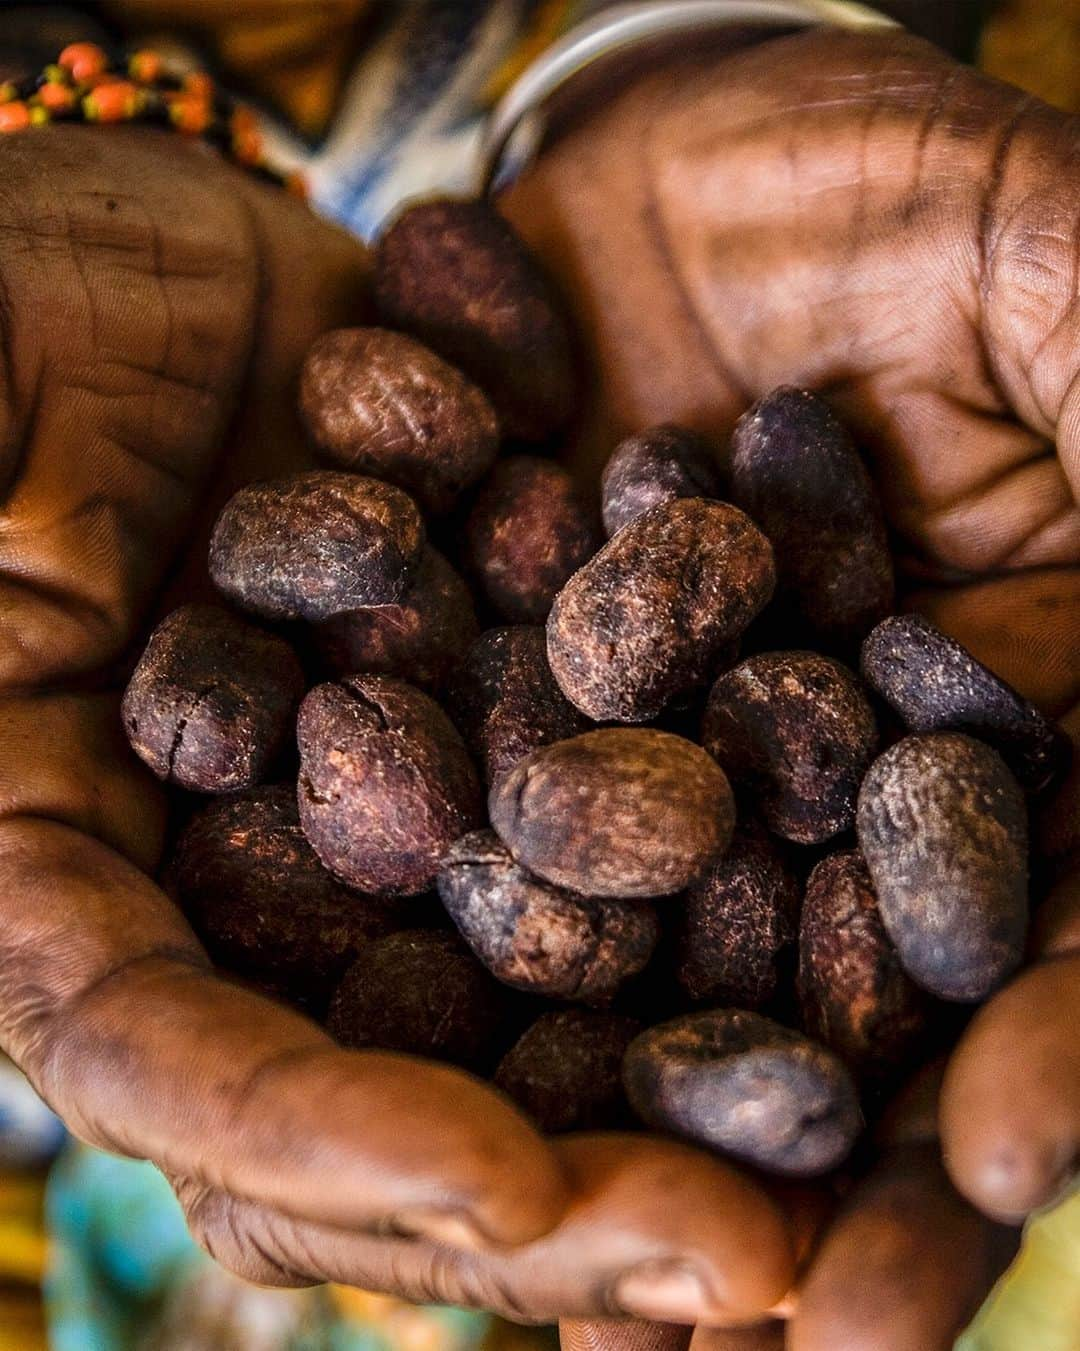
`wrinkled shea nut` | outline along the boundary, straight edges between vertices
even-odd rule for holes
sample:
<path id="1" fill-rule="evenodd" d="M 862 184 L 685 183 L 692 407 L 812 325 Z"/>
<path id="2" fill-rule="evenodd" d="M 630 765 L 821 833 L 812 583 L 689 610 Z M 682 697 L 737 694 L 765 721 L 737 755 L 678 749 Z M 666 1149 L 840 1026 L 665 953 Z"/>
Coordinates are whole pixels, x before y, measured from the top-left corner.
<path id="1" fill-rule="evenodd" d="M 920 615 L 892 616 L 875 627 L 863 644 L 861 661 L 863 677 L 900 716 L 908 730 L 919 733 L 946 730 L 965 732 L 994 746 L 1026 789 L 1034 793 L 1047 786 L 1063 769 L 1068 753 L 1068 739 L 1032 704 L 972 656 L 965 648 Z"/>
<path id="2" fill-rule="evenodd" d="M 772 551 L 767 540 L 741 511 L 726 504 L 698 499 L 681 499 L 656 506 L 629 524 L 569 580 L 556 599 L 547 625 L 549 662 L 559 684 L 569 700 L 595 721 L 645 722 L 657 716 L 670 701 L 708 682 L 731 641 L 738 637 L 771 596 L 774 582 Z"/>
<path id="3" fill-rule="evenodd" d="M 331 1002 L 327 1027 L 333 1037 L 345 1047 L 392 1050 L 445 1061 L 476 1071 L 490 1071 L 508 1039 L 509 992 L 498 985 L 452 932 L 407 929 L 370 942 L 347 972 Z"/>
<path id="4" fill-rule="evenodd" d="M 959 732 L 910 735 L 882 754 L 867 772 L 858 799 L 858 839 L 877 894 L 882 919 L 908 974 L 927 990 L 945 999 L 969 1002 L 983 999 L 1017 967 L 1023 953 L 1027 924 L 1027 811 L 1022 791 L 997 751 Z"/>
<path id="5" fill-rule="evenodd" d="M 589 559 L 601 542 L 593 516 L 567 471 L 553 461 L 519 454 L 500 461 L 482 486 L 464 526 L 463 553 L 465 566 L 489 604 L 503 619 L 512 623 L 543 623 L 555 597 L 573 573 Z"/>
<path id="6" fill-rule="evenodd" d="M 837 661 L 811 652 L 774 652 L 751 656 L 720 677 L 710 692 L 703 721 L 702 742 L 734 782 L 754 799 L 770 831 L 799 844 L 821 843 L 853 825 L 859 784 L 877 746 L 877 731 L 873 713 L 854 675 Z"/>
<path id="7" fill-rule="evenodd" d="M 443 556 L 430 546 L 426 546 L 410 584 L 395 604 L 359 609 L 336 616 L 317 627 L 314 638 L 321 654 L 333 674 L 371 673 L 398 676 L 428 690 L 439 690 L 479 631 L 469 588 Z"/>
<path id="8" fill-rule="evenodd" d="M 807 882 L 800 923 L 798 992 L 806 1032 L 832 1049 L 860 1076 L 882 1081 L 912 1063 L 927 1031 L 931 1002 L 906 974 L 882 921 L 874 888 L 863 858 L 857 849 L 830 855 L 815 866 Z"/>
<path id="9" fill-rule="evenodd" d="M 624 440 L 615 448 L 607 462 L 601 478 L 603 524 L 609 537 L 623 526 L 658 504 L 681 498 L 694 497 L 715 498 L 720 495 L 721 482 L 716 456 L 710 443 L 694 432 L 671 424 L 663 424 Z"/>
<path id="10" fill-rule="evenodd" d="M 738 824 L 729 850 L 684 897 L 679 933 L 677 978 L 693 1001 L 756 1010 L 769 1005 L 776 996 L 798 933 L 799 887 L 775 844 L 751 817 Z"/>
<path id="11" fill-rule="evenodd" d="M 488 629 L 472 644 L 449 680 L 446 705 L 452 709 L 454 720 L 489 786 L 533 749 L 580 734 L 589 728 L 589 722 L 562 694 L 548 666 L 545 631 L 542 627 L 521 625 Z"/>
<path id="12" fill-rule="evenodd" d="M 282 783 L 213 801 L 191 819 L 178 842 L 169 873 L 176 897 L 213 960 L 227 969 L 324 1007 L 345 969 L 370 940 L 408 924 L 409 912 L 402 903 L 375 900 L 347 888 L 323 868 L 300 828 L 294 785 Z"/>
<path id="13" fill-rule="evenodd" d="M 210 545 L 209 570 L 216 587 L 240 607 L 270 618 L 318 621 L 359 607 L 395 603 L 408 585 L 424 543 L 424 528 L 414 501 L 398 488 L 359 475 L 334 471 L 314 471 L 250 485 L 232 496 L 216 522 Z"/>
<path id="14" fill-rule="evenodd" d="M 425 202 L 403 212 L 380 240 L 376 253 L 375 292 L 379 310 L 391 326 L 409 331 L 473 378 L 492 400 L 508 433 L 529 440 L 542 439 L 566 421 L 573 409 L 575 382 L 569 331 L 550 284 L 530 252 L 504 220 L 482 201 L 443 200 Z"/>
<path id="15" fill-rule="evenodd" d="M 647 1124 L 681 1134 L 773 1173 L 790 1176 L 811 1176 L 830 1171 L 847 1156 L 863 1124 L 854 1083 L 844 1065 L 827 1049 L 757 1013 L 728 1009 L 686 1015 L 645 1031 L 631 1043 L 624 1061 L 624 1083 L 632 1106 Z"/>
<path id="16" fill-rule="evenodd" d="M 893 572 L 882 512 L 875 488 L 851 437 L 823 400 L 804 390 L 782 386 L 764 399 L 742 417 L 733 436 L 730 464 L 731 497 L 763 530 L 775 548 L 779 580 L 778 597 L 787 621 L 808 629 L 817 640 L 846 651 L 892 608 L 894 591 Z"/>
<path id="17" fill-rule="evenodd" d="M 217 606 L 189 604 L 174 611 L 155 629 L 122 697 L 122 721 L 133 749 L 159 778 L 191 790 L 210 793 L 231 792 L 255 785 L 266 774 L 286 739 L 305 684 L 297 657 L 285 641 L 254 627 Z"/>
<path id="18" fill-rule="evenodd" d="M 311 347 L 301 372 L 300 409 L 315 446 L 339 466 L 393 482 L 411 493 L 426 511 L 441 515 L 450 509 L 463 489 L 481 477 L 492 466 L 499 446 L 496 416 L 485 395 L 457 369 L 408 336 L 379 328 L 352 328 L 325 333 Z"/>
<path id="19" fill-rule="evenodd" d="M 354 676 L 335 684 L 318 685 L 305 696 L 298 716 L 298 742 L 300 751 L 299 810 L 304 832 L 324 865 L 349 884 L 376 895 L 412 895 L 432 886 L 442 857 L 458 837 L 481 824 L 483 796 L 462 740 L 437 703 L 417 689 L 389 676 Z"/>
<path id="20" fill-rule="evenodd" d="M 630 898 L 665 895 L 685 888 L 708 868 L 729 845 L 734 822 L 734 806 L 729 783 L 715 761 L 697 746 L 677 736 L 651 729 L 605 728 L 541 748 L 524 757 L 491 791 L 489 805 L 491 824 L 519 862 L 552 883 L 586 895 Z"/>
<path id="21" fill-rule="evenodd" d="M 474 832 L 457 841 L 448 854 L 438 878 L 438 893 L 466 942 L 482 962 L 502 982 L 520 990 L 554 998 L 606 1004 L 621 984 L 646 966 L 659 938 L 659 926 L 654 908 L 646 902 L 585 897 L 546 882 L 515 863 L 509 851 L 492 830 Z"/>
<path id="22" fill-rule="evenodd" d="M 536 1020 L 501 1060 L 493 1081 L 527 1113 L 546 1134 L 627 1126 L 631 1116 L 621 1082 L 622 1059 L 629 1044 L 642 1028 L 636 1020 L 611 1012 L 572 1009 L 547 1012 Z"/>

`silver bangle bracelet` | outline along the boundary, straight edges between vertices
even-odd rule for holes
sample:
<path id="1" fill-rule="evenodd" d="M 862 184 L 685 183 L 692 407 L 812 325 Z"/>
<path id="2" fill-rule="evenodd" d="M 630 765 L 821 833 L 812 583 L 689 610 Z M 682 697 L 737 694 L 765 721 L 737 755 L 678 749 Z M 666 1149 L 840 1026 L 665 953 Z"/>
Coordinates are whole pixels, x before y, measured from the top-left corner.
<path id="1" fill-rule="evenodd" d="M 605 56 L 628 49 L 650 39 L 740 25 L 775 27 L 835 26 L 852 30 L 883 30 L 901 27 L 893 20 L 854 0 L 647 0 L 643 3 L 616 4 L 576 26 L 527 67 L 494 107 L 487 123 L 481 147 L 481 183 L 485 192 L 514 179 L 536 155 L 544 133 L 544 106 L 549 98 L 579 72 Z"/>

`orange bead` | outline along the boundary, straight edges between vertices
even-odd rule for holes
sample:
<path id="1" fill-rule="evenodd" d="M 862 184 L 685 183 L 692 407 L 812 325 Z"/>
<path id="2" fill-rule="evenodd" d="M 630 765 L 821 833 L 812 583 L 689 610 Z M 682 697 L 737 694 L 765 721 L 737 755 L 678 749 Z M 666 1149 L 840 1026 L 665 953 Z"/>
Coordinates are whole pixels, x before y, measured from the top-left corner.
<path id="1" fill-rule="evenodd" d="M 32 122 L 30 109 L 26 102 L 17 100 L 0 105 L 0 134 L 23 130 L 31 126 Z"/>
<path id="2" fill-rule="evenodd" d="M 132 54 L 128 65 L 129 73 L 133 79 L 141 83 L 147 84 L 156 82 L 161 77 L 163 70 L 163 63 L 160 54 L 150 49 L 143 49 Z"/>
<path id="3" fill-rule="evenodd" d="M 181 92 L 171 96 L 168 101 L 169 116 L 174 126 L 181 131 L 193 135 L 199 135 L 206 131 L 211 121 L 211 109 L 209 101 L 203 97 L 185 92 Z"/>
<path id="4" fill-rule="evenodd" d="M 35 97 L 42 107 L 54 114 L 64 113 L 72 109 L 75 102 L 75 93 L 70 86 L 51 81 L 43 84 L 38 88 Z"/>
<path id="5" fill-rule="evenodd" d="M 141 102 L 139 90 L 130 81 L 114 80 L 97 86 L 83 101 L 84 112 L 88 120 L 104 123 L 113 123 L 130 120 L 137 114 Z"/>
<path id="6" fill-rule="evenodd" d="M 309 186 L 305 175 L 300 171 L 296 170 L 289 173 L 286 177 L 284 183 L 287 192 L 303 201 L 307 200 L 309 196 Z"/>
<path id="7" fill-rule="evenodd" d="M 212 98 L 214 91 L 214 83 L 211 77 L 207 73 L 196 71 L 185 76 L 183 82 L 184 90 L 191 95 L 208 100 Z"/>
<path id="8" fill-rule="evenodd" d="M 80 82 L 87 81 L 100 74 L 107 68 L 107 56 L 103 49 L 96 44 L 87 42 L 72 43 L 62 50 L 58 59 L 58 64 L 69 72 L 74 80 Z"/>

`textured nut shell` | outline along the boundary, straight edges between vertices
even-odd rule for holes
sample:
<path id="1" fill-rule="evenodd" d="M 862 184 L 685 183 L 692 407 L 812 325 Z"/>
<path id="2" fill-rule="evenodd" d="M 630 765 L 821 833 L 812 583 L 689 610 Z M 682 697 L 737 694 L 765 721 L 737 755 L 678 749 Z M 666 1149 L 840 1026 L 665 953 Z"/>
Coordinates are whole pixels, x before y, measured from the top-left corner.
<path id="1" fill-rule="evenodd" d="M 424 509 L 438 515 L 450 509 L 463 489 L 481 477 L 493 464 L 498 448 L 498 427 L 494 411 L 484 394 L 457 369 L 408 336 L 377 328 L 340 329 L 322 335 L 310 349 L 301 373 L 300 408 L 312 439 L 323 454 L 340 466 L 392 482 L 412 492 Z"/>
<path id="2" fill-rule="evenodd" d="M 1017 967 L 1022 956 L 1027 928 L 1027 811 L 1022 791 L 999 755 L 987 745 L 957 732 L 910 735 L 879 756 L 867 773 L 858 800 L 858 840 L 877 893 L 881 917 L 908 974 L 924 988 L 945 999 L 974 1002 L 985 997 Z"/>
<path id="3" fill-rule="evenodd" d="M 234 791 L 252 786 L 263 777 L 286 740 L 305 683 L 296 655 L 284 640 L 260 630 L 214 605 L 186 605 L 172 612 L 154 631 L 133 673 L 122 700 L 122 722 L 133 749 L 159 778 L 191 790 L 212 793 Z"/>
<path id="4" fill-rule="evenodd" d="M 819 843 L 853 826 L 858 787 L 879 740 L 873 713 L 853 673 L 833 659 L 811 652 L 775 652 L 751 656 L 718 678 L 709 695 L 703 720 L 702 741 L 739 790 L 751 795 L 770 831 L 801 844 Z"/>
<path id="5" fill-rule="evenodd" d="M 210 540 L 209 575 L 219 590 L 243 608 L 270 618 L 319 620 L 364 606 L 395 603 L 408 584 L 424 543 L 424 527 L 414 501 L 398 488 L 358 475 L 334 471 L 312 471 L 247 486 L 232 497 L 219 516 Z"/>
<path id="6" fill-rule="evenodd" d="M 572 577 L 557 597 L 547 624 L 549 661 L 559 685 L 572 703 L 595 721 L 644 722 L 656 717 L 673 698 L 690 692 L 713 676 L 726 649 L 770 599 L 774 582 L 772 552 L 767 540 L 741 511 L 726 504 L 698 499 L 682 499 L 658 505 L 628 525 Z"/>
<path id="7" fill-rule="evenodd" d="M 443 864 L 438 880 L 438 893 L 469 947 L 498 979 L 515 988 L 547 997 L 607 1004 L 623 982 L 646 966 L 660 935 L 655 909 L 646 902 L 585 897 L 548 883 L 519 866 L 493 830 L 473 832 L 455 843 Z"/>
<path id="8" fill-rule="evenodd" d="M 303 700 L 298 719 L 298 741 L 301 758 L 298 799 L 303 830 L 324 865 L 349 884 L 375 894 L 417 894 L 432 885 L 444 854 L 457 837 L 481 824 L 482 795 L 462 739 L 436 703 L 413 686 L 388 676 L 358 676 L 314 688 Z"/>
<path id="9" fill-rule="evenodd" d="M 755 1013 L 728 1009 L 685 1015 L 643 1032 L 629 1047 L 624 1062 L 624 1083 L 632 1106 L 647 1124 L 682 1134 L 766 1170 L 786 1176 L 812 1176 L 834 1169 L 850 1151 L 862 1125 L 856 1090 L 847 1069 L 830 1051 L 793 1031 Z"/>
<path id="10" fill-rule="evenodd" d="M 469 375 L 489 394 L 509 434 L 531 440 L 544 438 L 568 419 L 573 408 L 575 381 L 569 330 L 550 284 L 527 248 L 502 218 L 483 202 L 442 200 L 420 204 L 402 213 L 380 240 L 376 253 L 375 292 L 379 310 L 391 325 L 414 334 Z"/>
<path id="11" fill-rule="evenodd" d="M 665 895 L 685 888 L 721 855 L 730 842 L 734 821 L 733 797 L 724 774 L 704 750 L 679 737 L 650 729 L 606 728 L 541 748 L 522 759 L 492 790 L 488 801 L 492 825 L 518 861 L 552 883 L 586 895 L 630 898 Z"/>
<path id="12" fill-rule="evenodd" d="M 717 498 L 720 494 L 721 482 L 716 457 L 710 444 L 698 434 L 672 424 L 663 424 L 621 441 L 609 457 L 601 478 L 603 524 L 609 537 L 629 522 L 660 503 L 687 497 Z"/>

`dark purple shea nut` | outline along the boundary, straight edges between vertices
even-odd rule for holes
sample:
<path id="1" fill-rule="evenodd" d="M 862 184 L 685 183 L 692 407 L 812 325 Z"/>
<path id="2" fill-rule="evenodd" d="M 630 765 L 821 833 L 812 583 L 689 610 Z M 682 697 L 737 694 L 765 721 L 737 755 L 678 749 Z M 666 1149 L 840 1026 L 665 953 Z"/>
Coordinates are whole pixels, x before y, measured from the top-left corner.
<path id="1" fill-rule="evenodd" d="M 132 675 L 122 700 L 122 722 L 133 749 L 159 778 L 183 788 L 206 793 L 231 792 L 254 785 L 264 777 L 288 737 L 305 682 L 300 664 L 288 643 L 213 605 L 189 604 L 174 611 L 155 629 Z"/>
<path id="2" fill-rule="evenodd" d="M 601 482 L 603 523 L 609 538 L 629 522 L 660 503 L 687 497 L 717 498 L 720 494 L 721 480 L 715 453 L 708 441 L 692 431 L 670 424 L 662 424 L 624 440 L 614 449 L 603 471 Z"/>

